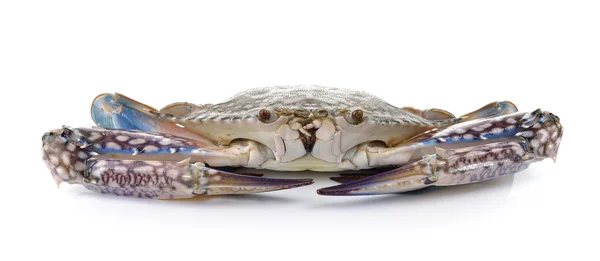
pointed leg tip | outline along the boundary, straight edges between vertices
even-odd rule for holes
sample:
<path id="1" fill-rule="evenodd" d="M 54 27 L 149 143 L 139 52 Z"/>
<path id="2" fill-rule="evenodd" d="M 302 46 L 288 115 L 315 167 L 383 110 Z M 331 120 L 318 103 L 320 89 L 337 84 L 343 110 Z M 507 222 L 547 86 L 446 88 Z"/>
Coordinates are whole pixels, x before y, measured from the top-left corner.
<path id="1" fill-rule="evenodd" d="M 312 179 L 289 179 L 290 183 L 290 184 L 285 187 L 288 188 L 293 188 L 305 186 L 309 185 L 314 184 L 314 180 Z"/>
<path id="2" fill-rule="evenodd" d="M 359 195 L 357 194 L 352 194 L 352 190 L 350 189 L 339 189 L 339 186 L 331 186 L 333 187 L 328 187 L 319 189 L 316 191 L 318 195 L 329 196 L 346 196 Z"/>
<path id="3" fill-rule="evenodd" d="M 198 191 L 197 194 L 221 195 L 226 194 L 237 194 L 258 193 L 275 191 L 300 187 L 310 185 L 314 183 L 313 179 L 292 179 L 270 178 L 243 175 L 206 168 L 207 172 L 204 178 L 207 183 L 202 186 Z"/>
<path id="4" fill-rule="evenodd" d="M 334 186 L 322 188 L 317 190 L 317 194 L 331 196 L 351 196 L 368 195 L 391 194 L 406 192 L 430 186 L 436 181 L 431 179 L 437 176 L 432 176 L 432 169 L 429 167 L 431 163 L 430 158 L 428 158 L 408 165 L 375 175 L 366 177 L 358 176 L 346 176 L 342 178 L 348 182 Z M 340 180 L 339 176 L 332 179 L 335 180 Z"/>
<path id="5" fill-rule="evenodd" d="M 322 195 L 327 196 L 336 195 L 329 190 L 325 189 L 319 189 L 316 191 L 318 195 Z"/>
<path id="6" fill-rule="evenodd" d="M 330 177 L 330 180 L 340 183 L 344 183 L 346 181 L 345 178 L 341 177 Z"/>

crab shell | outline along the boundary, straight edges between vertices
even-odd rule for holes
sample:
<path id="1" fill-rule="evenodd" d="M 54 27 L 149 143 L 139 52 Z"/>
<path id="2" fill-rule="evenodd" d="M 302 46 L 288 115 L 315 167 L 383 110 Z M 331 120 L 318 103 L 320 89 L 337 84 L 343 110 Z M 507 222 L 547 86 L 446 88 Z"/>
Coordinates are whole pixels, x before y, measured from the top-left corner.
<path id="1" fill-rule="evenodd" d="M 353 148 L 361 144 L 373 142 L 382 142 L 387 147 L 393 147 L 412 137 L 432 129 L 454 123 L 454 116 L 442 110 L 429 110 L 429 119 L 418 115 L 418 111 L 411 108 L 399 108 L 391 105 L 379 98 L 365 92 L 327 87 L 311 86 L 283 86 L 251 89 L 238 94 L 225 102 L 213 105 L 197 106 L 179 103 L 170 105 L 160 110 L 159 117 L 173 122 L 187 130 L 214 142 L 218 145 L 228 145 L 237 140 L 252 140 L 264 145 L 274 153 L 279 166 L 273 168 L 290 170 L 315 169 L 314 165 L 321 161 L 328 163 L 339 164 L 345 156 L 350 157 Z M 292 169 L 285 168 L 285 163 L 294 162 Z"/>

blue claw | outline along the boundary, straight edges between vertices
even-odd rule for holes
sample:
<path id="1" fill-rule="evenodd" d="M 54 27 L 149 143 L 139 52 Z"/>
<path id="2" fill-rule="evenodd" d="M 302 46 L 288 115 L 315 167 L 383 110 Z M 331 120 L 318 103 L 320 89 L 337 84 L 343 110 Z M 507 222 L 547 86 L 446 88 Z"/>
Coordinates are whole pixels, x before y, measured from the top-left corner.
<path id="1" fill-rule="evenodd" d="M 195 132 L 178 124 L 172 120 L 161 117 L 156 109 L 127 97 L 118 93 L 113 94 L 101 94 L 94 100 L 91 109 L 91 116 L 96 125 L 103 128 L 114 129 L 136 130 L 159 133 L 169 134 L 192 139 L 207 144 L 213 144 L 214 142 Z"/>
<path id="2" fill-rule="evenodd" d="M 509 101 L 500 101 L 494 102 L 488 104 L 477 110 L 470 113 L 464 115 L 460 117 L 462 122 L 478 119 L 489 118 L 513 113 L 518 112 L 516 105 Z"/>
<path id="3" fill-rule="evenodd" d="M 94 122 L 99 126 L 105 128 L 114 128 L 130 130 L 134 130 L 155 131 L 159 129 L 158 122 L 159 121 L 151 112 L 157 110 L 148 106 L 135 101 L 120 94 L 100 94 L 94 101 L 91 110 L 91 115 Z"/>
<path id="4" fill-rule="evenodd" d="M 114 95 L 105 93 L 98 96 L 94 99 L 91 109 L 91 116 L 96 125 L 100 127 L 107 128 L 116 128 L 114 122 L 113 117 L 113 113 L 116 107 L 111 101 Z"/>

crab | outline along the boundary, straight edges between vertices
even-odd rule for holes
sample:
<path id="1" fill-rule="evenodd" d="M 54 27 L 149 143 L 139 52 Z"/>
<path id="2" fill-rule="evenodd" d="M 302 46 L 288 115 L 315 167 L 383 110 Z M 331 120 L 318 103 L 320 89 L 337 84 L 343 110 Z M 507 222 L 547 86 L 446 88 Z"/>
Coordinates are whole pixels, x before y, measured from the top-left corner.
<path id="1" fill-rule="evenodd" d="M 159 110 L 117 93 L 100 95 L 92 102 L 91 115 L 97 127 L 83 128 L 64 127 L 45 133 L 42 138 L 43 158 L 56 183 L 81 184 L 92 191 L 127 196 L 164 199 L 187 198 L 199 195 L 240 194 L 280 190 L 313 184 L 313 179 L 291 179 L 269 178 L 256 174 L 240 172 L 240 169 L 265 169 L 279 171 L 299 171 L 334 172 L 341 175 L 332 179 L 342 184 L 317 190 L 320 195 L 368 195 L 405 192 L 433 186 L 447 186 L 479 182 L 524 170 L 532 163 L 548 158 L 556 159 L 563 131 L 558 117 L 547 111 L 519 112 L 514 104 L 508 101 L 492 102 L 472 112 L 459 117 L 440 109 L 421 110 L 410 107 L 396 107 L 366 92 L 320 86 L 283 86 L 251 89 L 240 93 L 223 103 L 200 105 L 182 102 L 171 104 Z"/>

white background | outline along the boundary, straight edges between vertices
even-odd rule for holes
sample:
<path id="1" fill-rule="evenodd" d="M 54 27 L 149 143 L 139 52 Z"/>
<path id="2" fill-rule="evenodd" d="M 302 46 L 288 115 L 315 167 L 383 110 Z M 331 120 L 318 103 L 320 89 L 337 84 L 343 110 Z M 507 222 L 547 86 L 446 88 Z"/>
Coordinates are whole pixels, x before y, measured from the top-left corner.
<path id="1" fill-rule="evenodd" d="M 598 259 L 599 207 L 598 180 L 598 115 L 596 90 L 600 85 L 600 9 L 597 1 L 520 1 L 424 1 L 396 2 L 304 1 L 292 4 L 279 1 L 213 1 L 218 4 L 202 4 L 195 1 L 1 1 L 0 6 L 0 78 L 2 115 L 0 259 L 73 260 L 107 259 L 216 260 L 290 260 L 419 260 L 436 257 L 446 260 Z M 292 190 L 245 196 L 227 196 L 175 201 L 134 199 L 96 194 L 78 186 L 64 185 L 58 190 L 40 157 L 41 134 L 64 124 L 72 126 L 92 126 L 88 107 L 95 96 L 104 92 L 120 92 L 158 108 L 175 101 L 215 104 L 246 88 L 289 84 L 316 84 L 368 91 L 398 106 L 439 107 L 460 115 L 495 100 L 511 100 L 522 110 L 545 109 L 559 115 L 566 130 L 556 164 L 547 159 L 516 175 L 472 185 L 434 189 L 412 194 L 365 197 L 318 197 L 315 189 L 335 184 L 324 173 L 305 173 L 316 180 L 316 184 Z"/>

